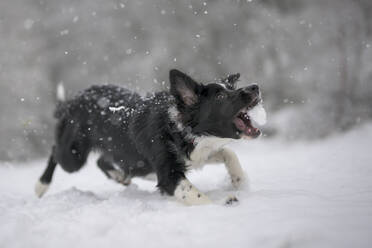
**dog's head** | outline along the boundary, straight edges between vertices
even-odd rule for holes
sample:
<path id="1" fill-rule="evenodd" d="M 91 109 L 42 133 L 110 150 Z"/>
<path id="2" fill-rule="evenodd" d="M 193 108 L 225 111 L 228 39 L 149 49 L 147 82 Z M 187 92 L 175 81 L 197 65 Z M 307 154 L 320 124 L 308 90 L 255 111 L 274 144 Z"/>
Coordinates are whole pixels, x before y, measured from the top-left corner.
<path id="1" fill-rule="evenodd" d="M 237 88 L 237 82 L 240 75 L 236 74 L 230 76 L 217 83 L 213 83 L 206 85 L 198 83 L 185 74 L 177 70 L 170 70 L 170 92 L 175 97 L 181 121 L 185 126 L 190 127 L 193 134 L 200 135 L 211 135 L 223 138 L 231 138 L 235 139 L 246 138 L 257 138 L 261 133 L 259 129 L 253 126 L 248 111 L 257 105 L 261 101 L 259 87 L 255 84 L 242 88 Z"/>

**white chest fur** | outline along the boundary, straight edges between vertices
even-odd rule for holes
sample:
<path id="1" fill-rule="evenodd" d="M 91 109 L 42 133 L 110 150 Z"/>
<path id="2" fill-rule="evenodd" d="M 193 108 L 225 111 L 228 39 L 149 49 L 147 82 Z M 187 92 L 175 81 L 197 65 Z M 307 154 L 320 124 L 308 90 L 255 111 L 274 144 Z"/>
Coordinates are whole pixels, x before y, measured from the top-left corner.
<path id="1" fill-rule="evenodd" d="M 192 135 L 188 138 L 195 138 L 194 142 L 196 145 L 194 149 L 190 155 L 190 159 L 186 159 L 184 163 L 192 168 L 200 168 L 206 164 L 210 157 L 212 155 L 219 150 L 225 145 L 231 142 L 234 139 L 226 138 L 221 138 L 213 136 L 206 136 L 196 137 Z M 184 125 L 179 120 L 180 114 L 176 107 L 170 107 L 168 111 L 170 119 L 174 121 L 176 124 L 177 129 L 181 131 L 185 129 Z"/>
<path id="2" fill-rule="evenodd" d="M 233 139 L 214 137 L 199 137 L 194 140 L 196 145 L 194 149 L 190 155 L 190 159 L 186 159 L 186 165 L 191 166 L 191 168 L 200 168 L 204 166 L 213 154 L 219 150 L 225 145 L 231 142 L 232 140 Z"/>

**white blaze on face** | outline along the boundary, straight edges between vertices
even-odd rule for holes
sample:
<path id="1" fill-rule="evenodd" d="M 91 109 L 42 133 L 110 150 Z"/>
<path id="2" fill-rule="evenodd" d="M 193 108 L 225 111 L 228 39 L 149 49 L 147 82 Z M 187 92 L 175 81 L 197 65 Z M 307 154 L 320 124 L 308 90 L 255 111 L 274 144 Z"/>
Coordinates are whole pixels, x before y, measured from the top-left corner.
<path id="1" fill-rule="evenodd" d="M 253 108 L 248 111 L 248 114 L 252 121 L 253 121 L 259 125 L 260 126 L 262 126 L 266 124 L 267 119 L 266 112 L 262 104 L 260 103 Z"/>

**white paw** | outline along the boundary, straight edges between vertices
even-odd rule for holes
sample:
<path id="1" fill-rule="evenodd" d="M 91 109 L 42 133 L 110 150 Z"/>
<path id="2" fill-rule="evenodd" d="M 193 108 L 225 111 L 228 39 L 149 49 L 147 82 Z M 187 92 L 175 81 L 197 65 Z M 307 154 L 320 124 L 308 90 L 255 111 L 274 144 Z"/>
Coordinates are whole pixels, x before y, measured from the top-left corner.
<path id="1" fill-rule="evenodd" d="M 45 193 L 48 189 L 49 188 L 49 184 L 46 184 L 42 183 L 39 179 L 39 182 L 38 180 L 35 186 L 35 192 L 38 197 L 41 198 Z"/>
<path id="2" fill-rule="evenodd" d="M 174 195 L 176 199 L 183 203 L 187 205 L 202 205 L 211 204 L 212 202 L 205 194 L 201 192 L 186 179 L 180 181 L 179 185 L 176 187 Z"/>
<path id="3" fill-rule="evenodd" d="M 131 177 L 127 176 L 122 172 L 117 170 L 108 170 L 107 172 L 111 178 L 112 179 L 119 183 L 120 183 L 126 186 L 130 184 L 131 182 Z"/>
<path id="4" fill-rule="evenodd" d="M 226 199 L 224 204 L 228 206 L 236 205 L 240 202 L 239 201 L 236 196 L 232 195 L 231 195 Z"/>

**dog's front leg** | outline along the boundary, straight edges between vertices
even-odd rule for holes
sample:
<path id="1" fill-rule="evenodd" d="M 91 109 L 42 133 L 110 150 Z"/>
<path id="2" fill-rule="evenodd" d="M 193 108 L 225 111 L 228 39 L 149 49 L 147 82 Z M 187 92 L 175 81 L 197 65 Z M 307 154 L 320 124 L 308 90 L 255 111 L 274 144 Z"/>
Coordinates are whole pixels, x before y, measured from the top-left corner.
<path id="1" fill-rule="evenodd" d="M 212 202 L 211 201 L 205 194 L 201 192 L 193 185 L 192 186 L 191 182 L 186 178 L 180 180 L 174 192 L 174 197 L 175 195 L 176 199 L 183 203 L 187 205 L 200 205 L 209 204 Z"/>
<path id="2" fill-rule="evenodd" d="M 227 148 L 222 148 L 222 149 L 212 155 L 208 160 L 209 163 L 217 162 L 220 163 L 225 163 L 225 165 L 230 176 L 232 184 L 236 189 L 240 188 L 244 185 L 248 185 L 247 178 L 241 166 L 238 158 L 234 152 Z"/>
<path id="3" fill-rule="evenodd" d="M 180 162 L 166 163 L 158 163 L 162 166 L 157 167 L 157 171 L 158 187 L 162 192 L 175 197 L 179 201 L 187 205 L 199 205 L 208 204 L 212 202 L 205 194 L 201 192 L 186 178 L 185 173 L 185 168 L 184 164 Z M 172 161 L 178 161 L 175 156 L 172 159 L 172 154 L 169 155 Z"/>

